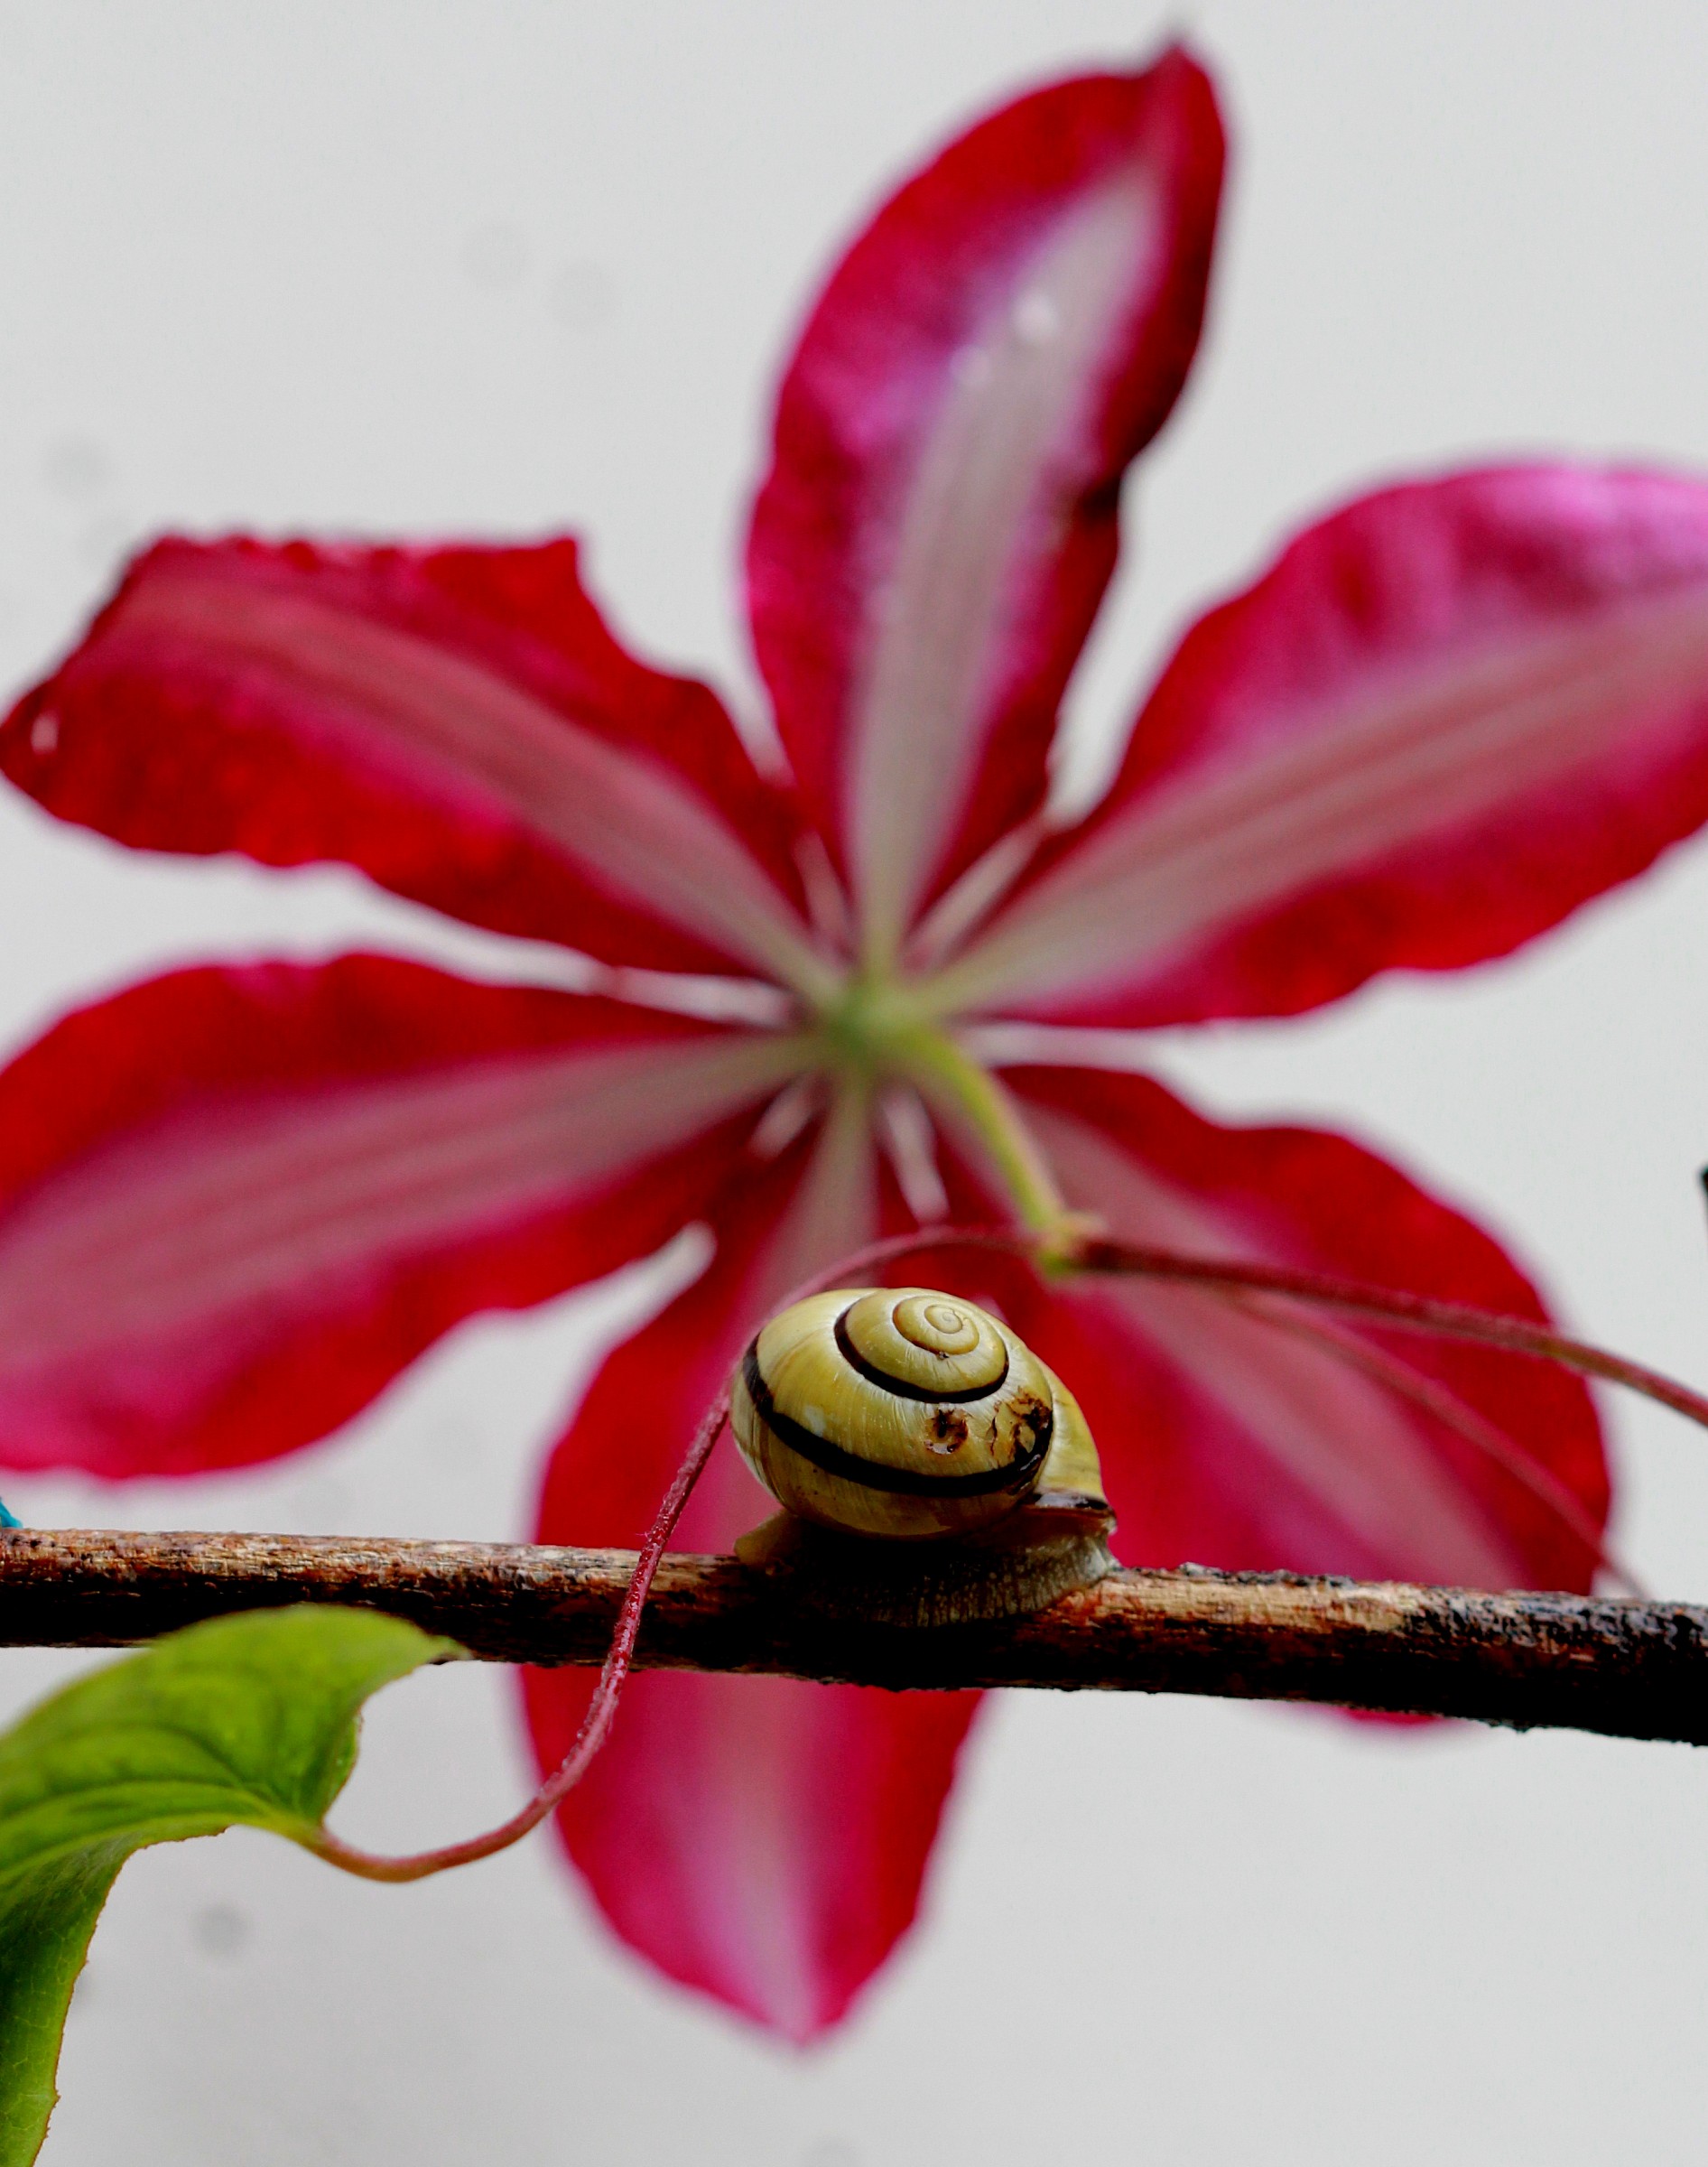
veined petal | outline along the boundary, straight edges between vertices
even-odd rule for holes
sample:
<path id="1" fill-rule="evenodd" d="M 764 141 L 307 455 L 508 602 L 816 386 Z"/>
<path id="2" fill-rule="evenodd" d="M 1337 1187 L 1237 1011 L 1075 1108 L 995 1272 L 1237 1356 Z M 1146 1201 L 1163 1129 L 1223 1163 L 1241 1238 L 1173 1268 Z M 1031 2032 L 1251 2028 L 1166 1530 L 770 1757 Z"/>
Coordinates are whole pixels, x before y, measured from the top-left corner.
<path id="1" fill-rule="evenodd" d="M 1099 1443 L 1125 1562 L 1174 1566 L 1187 1559 L 1230 1569 L 1290 1569 L 1471 1586 L 1587 1589 L 1596 1562 L 1588 1536 L 1605 1523 L 1609 1483 L 1594 1408 L 1578 1378 L 1483 1350 L 1317 1316 L 1298 1305 L 1246 1307 L 1200 1290 L 1139 1279 L 1086 1279 L 1012 1298 L 1013 1320 L 1080 1397 Z M 1341 1136 L 1297 1129 L 1221 1127 L 1200 1119 L 1153 1082 L 1100 1072 L 1035 1068 L 1007 1073 L 1073 1204 L 1096 1210 L 1118 1237 L 1202 1255 L 1286 1264 L 1540 1318 L 1546 1314 L 1530 1283 L 1489 1236 L 1378 1158 Z M 1304 1336 L 1259 1314 L 1304 1321 Z"/>
<path id="2" fill-rule="evenodd" d="M 1178 49 L 1141 74 L 1079 79 L 1032 94 L 980 123 L 893 197 L 840 265 L 811 318 L 780 393 L 774 469 L 757 503 L 747 562 L 755 645 L 794 770 L 852 880 L 868 955 L 887 962 L 919 905 L 1043 799 L 1055 709 L 1115 563 L 1119 478 L 1166 417 L 1184 381 L 1200 330 L 1222 167 L 1223 137 L 1208 78 Z"/>
<path id="3" fill-rule="evenodd" d="M 0 1461 L 15 1467 L 78 1466 L 108 1476 L 189 1473 L 270 1457 L 320 1437 L 356 1411 L 448 1326 L 481 1309 L 530 1305 L 654 1248 L 690 1219 L 739 1153 L 753 1108 L 792 1065 L 786 1043 L 555 991 L 473 985 L 412 963 L 357 955 L 317 969 L 279 964 L 183 971 L 68 1018 L 0 1074 Z"/>
<path id="4" fill-rule="evenodd" d="M 559 1813 L 568 1850 L 617 1934 L 664 1973 L 798 2041 L 833 2025 L 910 1923 L 959 1747 L 977 1704 L 977 1695 L 896 1694 L 787 1680 L 662 1671 L 632 1679 L 610 1742 Z M 633 1546 L 650 1518 L 696 1427 L 756 1326 L 791 1287 L 876 1231 L 878 1190 L 868 1141 L 849 1112 L 766 1167 L 744 1169 L 714 1215 L 719 1252 L 701 1280 L 607 1361 L 550 1465 L 538 1535 L 543 1541 Z M 724 1440 L 691 1501 L 675 1541 L 685 1551 L 723 1551 L 776 1509 Z M 542 1769 L 562 1759 L 585 1707 L 592 1680 L 585 1672 L 533 1670 L 525 1675 L 528 1716 Z"/>
<path id="5" fill-rule="evenodd" d="M 1105 804 L 1035 864 L 1026 886 L 938 981 L 943 1005 L 1125 1025 L 1295 1011 L 1339 997 L 1383 967 L 1446 969 L 1506 953 L 1646 865 L 1708 817 L 1708 484 L 1651 473 L 1539 467 L 1462 474 L 1363 498 L 1300 535 L 1251 590 L 1209 614 L 1188 634 L 1141 715 L 1121 774 Z"/>
<path id="6" fill-rule="evenodd" d="M 636 663 L 613 638 L 580 585 L 573 542 L 513 549 L 365 549 L 169 540 L 139 557 L 80 646 L 0 728 L 0 769 L 52 812 L 140 847 L 196 852 L 237 850 L 271 865 L 342 858 L 393 890 L 486 927 L 568 943 L 611 963 L 705 971 L 745 970 L 810 981 L 817 969 L 800 914 L 794 816 L 784 796 L 760 777 L 711 691 Z"/>

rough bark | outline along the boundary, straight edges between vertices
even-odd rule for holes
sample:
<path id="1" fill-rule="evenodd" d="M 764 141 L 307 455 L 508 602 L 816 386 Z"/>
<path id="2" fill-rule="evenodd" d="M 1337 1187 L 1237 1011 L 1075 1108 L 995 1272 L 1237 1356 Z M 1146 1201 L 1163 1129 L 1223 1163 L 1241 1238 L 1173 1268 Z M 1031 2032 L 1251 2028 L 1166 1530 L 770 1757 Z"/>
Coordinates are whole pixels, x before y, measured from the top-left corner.
<path id="1" fill-rule="evenodd" d="M 907 1689 L 1003 1685 L 1290 1699 L 1708 1744 L 1708 1610 L 1662 1603 L 1528 1592 L 1499 1595 L 1399 1585 L 1185 1571 L 1122 1571 L 1027 1618 L 944 1627 L 884 1627 L 823 1614 L 801 1582 L 728 1558 L 671 1555 L 661 1567 L 640 1641 L 640 1665 L 776 1673 Z M 124 1646 L 216 1614 L 298 1602 L 368 1604 L 452 1637 L 482 1660 L 590 1665 L 602 1658 L 634 1558 L 626 1552 L 354 1538 L 34 1530 L 0 1535 L 0 1645 Z"/>

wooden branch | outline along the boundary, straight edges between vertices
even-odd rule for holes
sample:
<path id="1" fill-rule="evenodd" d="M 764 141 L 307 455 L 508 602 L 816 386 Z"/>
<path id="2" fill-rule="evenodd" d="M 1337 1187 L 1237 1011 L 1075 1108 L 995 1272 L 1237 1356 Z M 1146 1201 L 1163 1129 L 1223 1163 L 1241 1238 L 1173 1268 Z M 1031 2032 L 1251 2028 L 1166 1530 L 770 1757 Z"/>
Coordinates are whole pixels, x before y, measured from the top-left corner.
<path id="1" fill-rule="evenodd" d="M 640 1665 L 786 1675 L 903 1689 L 1013 1686 L 1182 1693 L 1304 1701 L 1456 1716 L 1520 1727 L 1566 1727 L 1613 1735 L 1708 1744 L 1708 1610 L 1665 1603 L 1530 1593 L 1495 1595 L 1392 1584 L 1185 1571 L 1123 1571 L 1026 1619 L 933 1628 L 868 1626 L 814 1613 L 807 1588 L 730 1558 L 672 1555 L 662 1565 L 640 1640 Z M 355 1538 L 27 1530 L 0 1535 L 0 1645 L 107 1647 L 131 1644 L 213 1614 L 303 1601 L 376 1607 L 453 1638 L 485 1660 L 590 1665 L 602 1659 L 634 1559 L 629 1552 Z"/>

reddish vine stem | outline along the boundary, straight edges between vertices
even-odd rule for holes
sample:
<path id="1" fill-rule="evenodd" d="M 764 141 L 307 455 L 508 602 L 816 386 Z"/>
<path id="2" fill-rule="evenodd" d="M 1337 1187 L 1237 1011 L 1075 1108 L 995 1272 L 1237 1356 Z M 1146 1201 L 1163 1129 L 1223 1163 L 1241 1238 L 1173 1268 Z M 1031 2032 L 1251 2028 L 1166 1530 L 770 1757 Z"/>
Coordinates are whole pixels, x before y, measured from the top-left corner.
<path id="1" fill-rule="evenodd" d="M 1587 1549 L 1597 1563 L 1635 1596 L 1645 1597 L 1648 1591 L 1607 1542 L 1598 1524 L 1575 1496 L 1546 1466 L 1436 1381 L 1405 1365 L 1378 1348 L 1337 1331 L 1329 1320 L 1285 1313 L 1252 1301 L 1247 1307 L 1271 1327 L 1310 1339 L 1342 1363 L 1372 1378 L 1397 1397 L 1406 1400 L 1460 1437 L 1522 1486 Z"/>
<path id="2" fill-rule="evenodd" d="M 913 1253 L 958 1248 L 1002 1251 L 1070 1277 L 1101 1274 L 1147 1278 L 1195 1286 L 1230 1296 L 1273 1295 L 1316 1307 L 1368 1317 L 1416 1334 L 1481 1344 L 1600 1378 L 1663 1404 L 1701 1427 L 1708 1428 L 1708 1397 L 1653 1369 L 1527 1318 L 1471 1305 L 1295 1269 L 1202 1258 L 1095 1235 L 1083 1236 L 1064 1254 L 1054 1242 L 1026 1232 L 984 1226 L 971 1229 L 920 1230 L 873 1242 L 801 1288 L 807 1295 Z"/>
<path id="3" fill-rule="evenodd" d="M 729 1389 L 726 1383 L 700 1426 L 641 1546 L 595 1691 L 565 1759 L 515 1816 L 478 1837 L 416 1854 L 391 1855 L 369 1853 L 322 1829 L 307 1847 L 328 1863 L 359 1877 L 395 1884 L 416 1881 L 489 1857 L 513 1846 L 545 1820 L 580 1781 L 608 1735 L 632 1666 L 645 1605 L 670 1537 L 729 1418 Z M 793 1302 L 834 1284 L 838 1276 L 862 1270 L 921 1245 L 915 1234 L 874 1244 L 800 1287 L 786 1300 Z M 1012 1238 L 999 1232 L 971 1231 L 968 1241 L 1011 1247 Z"/>
<path id="4" fill-rule="evenodd" d="M 1414 1332 L 1489 1346 L 1535 1360 L 1548 1362 L 1631 1389 L 1708 1428 L 1708 1398 L 1657 1372 L 1532 1320 L 1461 1303 L 1286 1268 L 1188 1257 L 1172 1251 L 1100 1238 L 1084 1242 L 1075 1260 L 1081 1270 L 1202 1286 L 1212 1291 L 1275 1295 L 1351 1315 L 1362 1316 Z"/>
<path id="5" fill-rule="evenodd" d="M 702 1421 L 644 1540 L 626 1591 L 610 1645 L 583 1720 L 564 1760 L 524 1808 L 504 1823 L 474 1838 L 416 1854 L 390 1856 L 364 1851 L 323 1830 L 309 1847 L 330 1864 L 364 1878 L 388 1883 L 413 1882 L 490 1856 L 511 1846 L 547 1818 L 578 1781 L 608 1735 L 631 1668 L 645 1602 L 672 1532 L 728 1418 L 729 1400 L 726 1386 Z"/>
<path id="6" fill-rule="evenodd" d="M 701 1424 L 643 1541 L 594 1693 L 569 1751 L 558 1768 L 514 1817 L 478 1837 L 416 1854 L 391 1855 L 369 1853 L 322 1829 L 307 1847 L 331 1865 L 363 1878 L 392 1883 L 415 1882 L 493 1855 L 513 1846 L 545 1820 L 580 1781 L 608 1735 L 632 1666 L 645 1603 L 670 1537 L 729 1418 L 729 1389 L 726 1383 Z M 795 1289 L 788 1303 L 833 1285 L 840 1275 L 862 1270 L 921 1245 L 917 1235 L 897 1237 L 871 1245 Z M 998 1231 L 971 1230 L 965 1240 L 1011 1247 L 1013 1238 Z"/>

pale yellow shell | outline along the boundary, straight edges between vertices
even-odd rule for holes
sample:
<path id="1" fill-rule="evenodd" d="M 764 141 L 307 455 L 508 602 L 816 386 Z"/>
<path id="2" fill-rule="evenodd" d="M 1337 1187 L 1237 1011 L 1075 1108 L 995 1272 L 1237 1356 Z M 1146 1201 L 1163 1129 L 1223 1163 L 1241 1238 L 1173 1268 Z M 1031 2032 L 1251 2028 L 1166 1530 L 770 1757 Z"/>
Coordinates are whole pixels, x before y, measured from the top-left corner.
<path id="1" fill-rule="evenodd" d="M 787 1510 L 803 1519 L 848 1531 L 903 1539 L 951 1537 L 990 1528 L 1035 1497 L 1042 1485 L 1102 1505 L 1095 1450 L 1077 1402 L 1001 1320 L 960 1297 L 911 1288 L 835 1290 L 795 1304 L 765 1326 L 749 1347 L 732 1386 L 731 1427 L 750 1469 Z"/>

